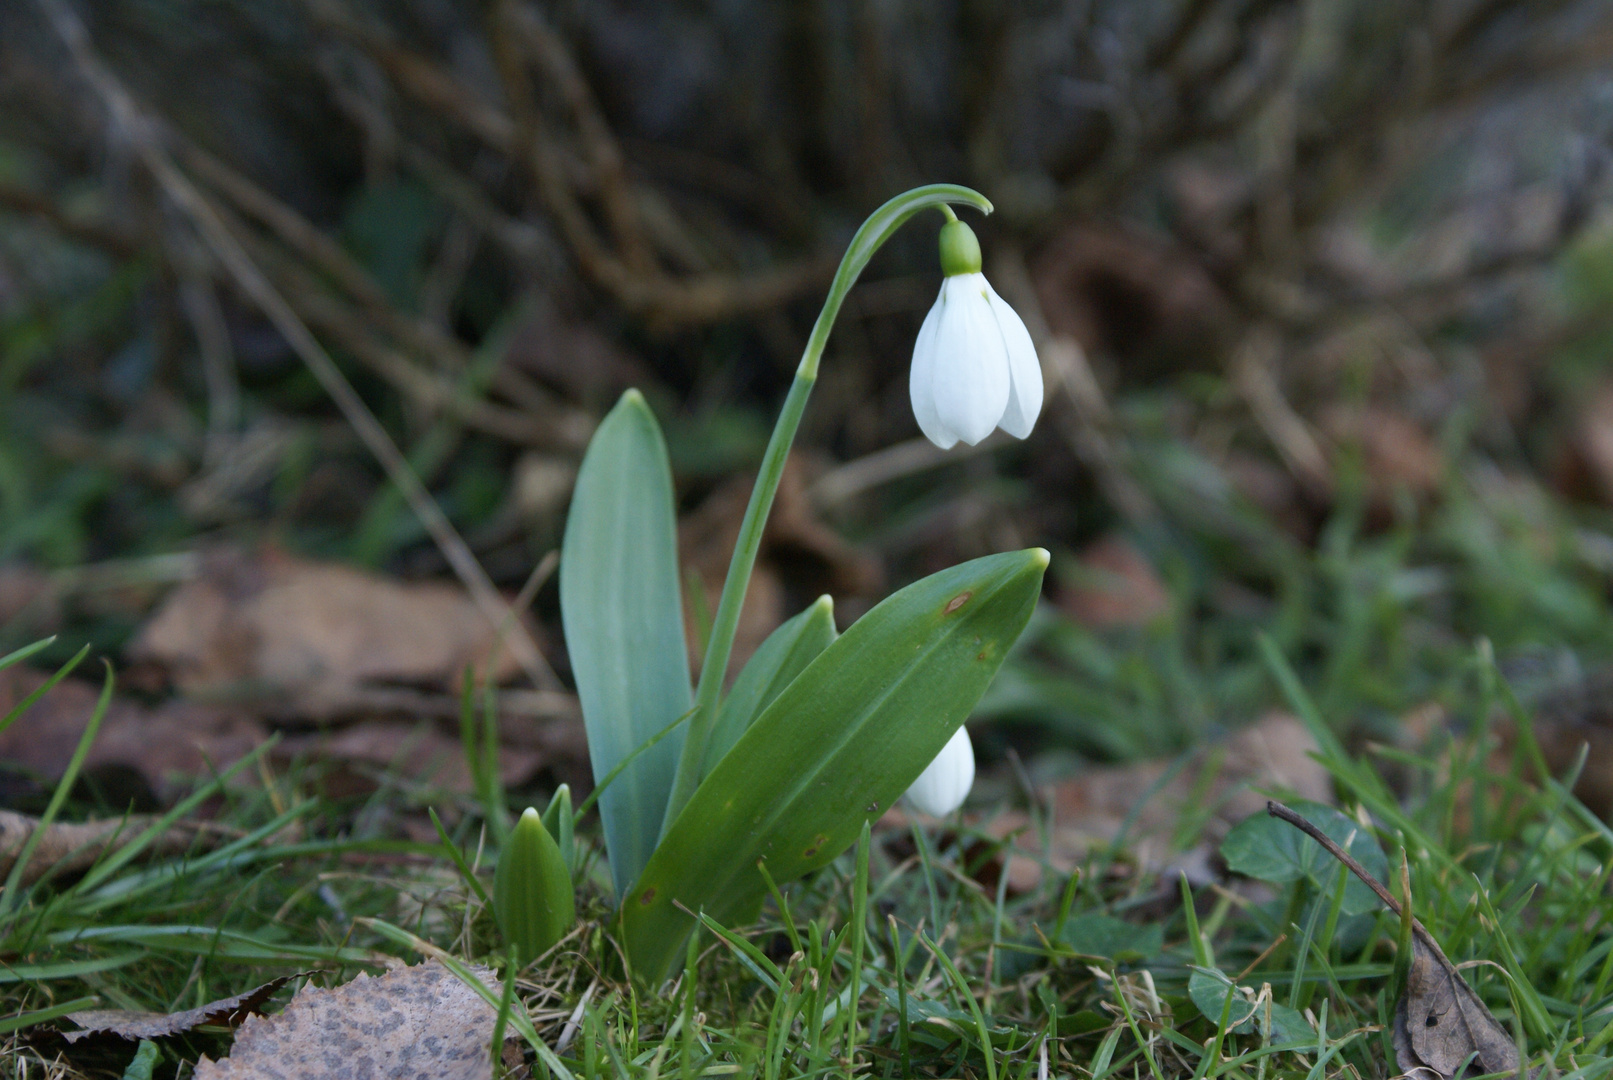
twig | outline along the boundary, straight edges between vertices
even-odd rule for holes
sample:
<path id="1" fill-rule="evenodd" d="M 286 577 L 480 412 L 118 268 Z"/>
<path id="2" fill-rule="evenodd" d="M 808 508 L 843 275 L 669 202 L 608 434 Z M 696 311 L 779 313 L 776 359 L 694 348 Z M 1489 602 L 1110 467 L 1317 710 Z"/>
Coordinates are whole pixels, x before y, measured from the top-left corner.
<path id="1" fill-rule="evenodd" d="M 247 215 L 258 221 L 286 246 L 333 279 L 389 337 L 408 350 L 457 372 L 469 364 L 469 349 L 429 320 L 411 317 L 394 308 L 372 276 L 312 223 L 240 174 L 193 146 L 180 144 L 186 162 Z M 495 372 L 493 386 L 534 416 L 530 418 L 502 416 L 484 412 L 480 417 L 460 416 L 465 422 L 506 439 L 575 450 L 584 446 L 593 429 L 593 419 L 581 410 L 565 405 L 510 367 L 500 366 Z M 390 380 L 399 381 L 411 394 L 436 401 L 449 391 L 443 384 L 428 390 L 415 374 L 398 365 L 414 366 L 375 341 L 364 319 L 345 311 L 339 300 L 307 273 L 294 273 L 298 283 L 290 299 L 303 309 L 302 314 L 344 338 L 346 344 Z M 246 230 L 235 228 L 238 238 L 247 239 Z"/>
<path id="2" fill-rule="evenodd" d="M 58 232 L 70 239 L 99 248 L 118 258 L 132 258 L 141 251 L 138 240 L 108 226 L 69 215 L 52 200 L 17 184 L 0 181 L 0 209 L 41 218 Z"/>
<path id="3" fill-rule="evenodd" d="M 1401 905 L 1386 888 L 1358 861 L 1314 824 L 1280 802 L 1268 801 L 1267 808 L 1269 814 L 1299 829 L 1316 842 L 1347 868 L 1375 894 L 1397 918 L 1403 917 Z M 1413 914 L 1411 920 L 1413 930 L 1420 942 L 1430 950 L 1443 967 L 1453 972 L 1455 968 L 1434 938 Z"/>
<path id="4" fill-rule="evenodd" d="M 518 160 L 531 173 L 545 204 L 584 276 L 611 294 L 625 310 L 668 325 L 709 322 L 772 308 L 805 289 L 828 279 L 839 261 L 830 253 L 749 274 L 710 272 L 683 278 L 636 271 L 602 243 L 566 174 L 557 146 L 537 135 L 539 126 L 521 55 L 508 35 L 494 34 L 491 42 L 512 108 L 526 109 L 526 115 L 513 118 L 467 91 L 431 61 L 393 43 L 386 36 L 354 19 L 334 0 L 304 0 L 316 18 L 372 56 L 404 90 L 478 136 L 491 147 Z"/>
<path id="5" fill-rule="evenodd" d="M 501 0 L 497 10 L 500 24 L 513 31 L 526 43 L 529 54 L 549 77 L 567 103 L 582 138 L 583 148 L 601 191 L 604 208 L 626 265 L 640 273 L 653 269 L 650 254 L 643 239 L 636 200 L 625 171 L 622 154 L 592 92 L 565 45 L 533 7 L 518 0 Z"/>
<path id="6" fill-rule="evenodd" d="M 472 553 L 403 457 L 401 452 L 313 334 L 249 256 L 212 205 L 178 168 L 163 145 L 159 131 L 113 74 L 96 57 L 83 24 L 64 0 L 37 0 L 81 72 L 104 102 L 114 126 L 130 141 L 157 182 L 179 210 L 191 219 L 215 256 L 303 360 L 396 485 L 488 621 L 498 628 L 510 610 Z M 523 624 L 511 638 L 512 651 L 535 686 L 554 690 L 560 684 Z"/>

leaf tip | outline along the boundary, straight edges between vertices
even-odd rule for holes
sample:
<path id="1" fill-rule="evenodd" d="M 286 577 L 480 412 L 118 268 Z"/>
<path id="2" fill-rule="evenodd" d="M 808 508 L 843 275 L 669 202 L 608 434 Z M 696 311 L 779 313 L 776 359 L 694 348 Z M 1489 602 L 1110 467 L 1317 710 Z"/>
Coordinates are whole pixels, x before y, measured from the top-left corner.
<path id="1" fill-rule="evenodd" d="M 1051 556 L 1049 551 L 1044 548 L 1039 547 L 1030 549 L 1031 560 L 1040 570 L 1046 570 L 1050 563 Z"/>

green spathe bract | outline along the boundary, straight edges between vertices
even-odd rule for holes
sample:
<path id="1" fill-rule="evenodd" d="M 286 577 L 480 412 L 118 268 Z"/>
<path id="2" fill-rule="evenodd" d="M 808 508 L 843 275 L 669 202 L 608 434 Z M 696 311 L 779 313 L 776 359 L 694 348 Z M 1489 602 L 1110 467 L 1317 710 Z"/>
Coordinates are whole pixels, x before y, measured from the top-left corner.
<path id="1" fill-rule="evenodd" d="M 696 911 L 726 922 L 754 915 L 767 888 L 755 864 L 764 859 L 775 882 L 790 880 L 828 863 L 854 842 L 864 821 L 879 818 L 933 759 L 978 701 L 1035 607 L 1048 557 L 1044 550 L 1033 549 L 981 558 L 927 577 L 884 600 L 817 656 L 757 718 L 709 774 L 667 832 L 638 881 L 621 902 L 621 941 L 637 976 L 653 985 L 680 955 Z"/>
<path id="2" fill-rule="evenodd" d="M 523 966 L 558 942 L 575 922 L 574 891 L 571 875 L 561 850 L 545 828 L 539 811 L 529 807 L 511 832 L 500 855 L 495 874 L 493 899 L 496 920 L 518 966 Z"/>
<path id="3" fill-rule="evenodd" d="M 690 708 L 691 690 L 677 568 L 675 521 L 670 468 L 660 429 L 640 393 L 630 389 L 599 425 L 581 465 L 567 521 L 560 568 L 560 600 L 567 644 L 586 729 L 590 756 L 596 784 L 627 756 Z M 684 738 L 681 728 L 639 756 L 618 776 L 599 800 L 613 884 L 619 897 L 646 864 L 659 833 Z"/>

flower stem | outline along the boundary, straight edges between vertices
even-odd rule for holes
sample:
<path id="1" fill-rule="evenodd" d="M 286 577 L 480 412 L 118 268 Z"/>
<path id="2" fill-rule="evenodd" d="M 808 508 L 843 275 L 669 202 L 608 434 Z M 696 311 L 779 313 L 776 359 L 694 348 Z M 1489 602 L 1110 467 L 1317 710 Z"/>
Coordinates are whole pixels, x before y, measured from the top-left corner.
<path id="1" fill-rule="evenodd" d="M 869 260 L 910 217 L 933 206 L 955 221 L 949 202 L 967 203 L 989 215 L 993 205 L 974 190 L 956 185 L 929 185 L 907 191 L 884 204 L 863 223 L 849 244 L 810 336 L 797 372 L 769 441 L 742 523 L 704 656 L 692 714 L 660 832 L 665 835 L 714 762 L 706 762 L 707 748 L 716 716 L 742 606 L 772 503 L 794 438 L 817 375 L 820 361 L 843 301 Z"/>

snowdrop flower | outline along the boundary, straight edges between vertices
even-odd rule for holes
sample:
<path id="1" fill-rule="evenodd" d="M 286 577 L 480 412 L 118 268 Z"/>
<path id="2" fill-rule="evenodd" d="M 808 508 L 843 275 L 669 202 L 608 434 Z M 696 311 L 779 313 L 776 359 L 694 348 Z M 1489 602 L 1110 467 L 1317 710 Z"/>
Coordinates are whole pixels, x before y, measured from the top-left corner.
<path id="1" fill-rule="evenodd" d="M 940 254 L 944 278 L 939 297 L 924 320 L 916 340 L 910 377 L 910 395 L 920 429 L 938 448 L 949 449 L 960 440 L 974 446 L 998 427 L 1020 439 L 1029 435 L 1043 403 L 1043 382 L 1035 347 L 1022 319 L 996 293 L 981 272 L 980 247 L 972 229 L 950 214 L 940 233 Z"/>
<path id="2" fill-rule="evenodd" d="M 965 727 L 960 726 L 938 755 L 923 771 L 906 792 L 906 798 L 915 811 L 935 817 L 945 817 L 960 807 L 969 793 L 975 773 L 975 762 L 971 742 Z"/>

